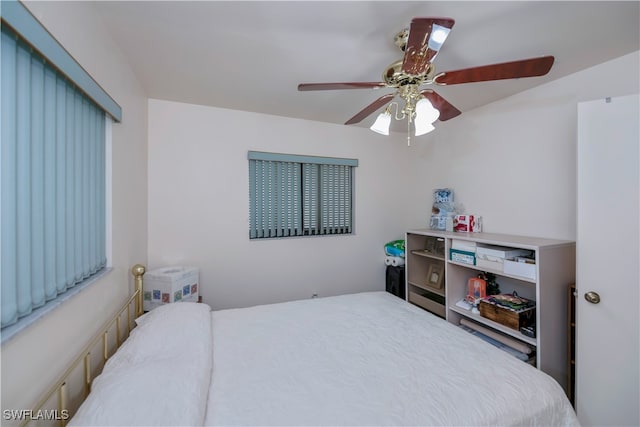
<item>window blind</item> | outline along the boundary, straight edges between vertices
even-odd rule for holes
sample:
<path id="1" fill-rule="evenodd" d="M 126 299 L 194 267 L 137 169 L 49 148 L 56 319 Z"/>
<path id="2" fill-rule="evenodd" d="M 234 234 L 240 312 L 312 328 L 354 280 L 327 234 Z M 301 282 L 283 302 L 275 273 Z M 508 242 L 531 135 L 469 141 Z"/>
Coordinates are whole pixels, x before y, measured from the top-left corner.
<path id="1" fill-rule="evenodd" d="M 107 113 L 117 122 L 122 121 L 122 109 L 109 95 L 84 69 L 30 12 L 19 0 L 2 0 L 0 10 L 3 27 L 8 26 L 27 41 L 34 49 L 42 54 L 52 64 L 59 70 L 83 92 Z"/>
<path id="2" fill-rule="evenodd" d="M 1 327 L 9 325 L 102 269 L 106 266 L 105 145 L 105 112 L 99 107 L 10 28 L 3 24 L 1 37 L 2 145 L 0 162 L 1 208 L 2 310 Z"/>
<path id="3" fill-rule="evenodd" d="M 347 159 L 259 152 L 250 151 L 248 155 L 249 161 L 250 239 L 281 237 L 344 234 L 350 234 L 353 230 L 353 169 L 359 163 L 354 159 Z"/>

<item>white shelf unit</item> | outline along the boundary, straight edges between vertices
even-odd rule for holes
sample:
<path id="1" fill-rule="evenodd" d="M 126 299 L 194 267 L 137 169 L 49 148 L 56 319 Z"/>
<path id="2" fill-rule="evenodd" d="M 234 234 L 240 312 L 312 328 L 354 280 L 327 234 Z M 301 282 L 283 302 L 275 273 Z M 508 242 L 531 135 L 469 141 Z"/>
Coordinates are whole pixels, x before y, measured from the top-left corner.
<path id="1" fill-rule="evenodd" d="M 547 373 L 566 389 L 567 383 L 567 304 L 567 286 L 575 281 L 575 242 L 571 241 L 490 233 L 468 233 L 448 232 L 426 229 L 419 229 L 406 232 L 407 260 L 406 272 L 407 282 L 407 296 L 419 281 L 418 275 L 425 273 L 420 268 L 416 255 L 411 256 L 412 251 L 418 251 L 426 236 L 435 236 L 445 239 L 444 280 L 445 319 L 451 323 L 458 325 L 463 318 L 477 323 L 494 331 L 527 344 L 536 350 L 536 367 Z M 481 271 L 495 274 L 501 293 L 511 293 L 515 290 L 519 295 L 536 301 L 536 337 L 532 338 L 524 335 L 519 331 L 505 326 L 455 305 L 468 293 L 467 280 L 477 276 Z M 534 251 L 536 263 L 536 278 L 522 277 L 487 268 L 451 261 L 449 255 L 453 239 L 468 242 Z"/>
<path id="2" fill-rule="evenodd" d="M 407 233 L 405 243 L 406 263 L 405 270 L 406 284 L 407 288 L 405 294 L 408 301 L 425 309 L 443 318 L 446 318 L 446 286 L 444 278 L 445 267 L 444 239 L 435 233 Z M 442 253 L 436 253 L 433 245 L 430 252 L 426 250 L 428 239 L 440 239 L 442 243 Z M 437 286 L 428 283 L 429 272 L 441 275 Z"/>

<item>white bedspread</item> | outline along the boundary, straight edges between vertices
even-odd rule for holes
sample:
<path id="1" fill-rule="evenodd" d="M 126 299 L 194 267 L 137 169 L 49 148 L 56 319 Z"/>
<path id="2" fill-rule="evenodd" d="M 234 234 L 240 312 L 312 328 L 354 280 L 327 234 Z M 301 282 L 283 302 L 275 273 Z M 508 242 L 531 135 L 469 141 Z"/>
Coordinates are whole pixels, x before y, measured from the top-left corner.
<path id="1" fill-rule="evenodd" d="M 212 364 L 212 351 L 210 306 L 203 304 L 185 302 L 165 305 L 153 310 L 136 320 L 138 324 L 124 344 L 107 362 L 102 373 L 93 382 L 92 391 L 71 420 L 69 426 L 198 426 L 203 424 Z"/>
<path id="2" fill-rule="evenodd" d="M 385 292 L 374 292 L 212 312 L 214 362 L 205 421 L 205 425 L 369 425 L 456 426 L 539 425 L 543 426 L 578 425 L 575 414 L 562 389 L 551 377 L 521 361 L 444 321 Z"/>

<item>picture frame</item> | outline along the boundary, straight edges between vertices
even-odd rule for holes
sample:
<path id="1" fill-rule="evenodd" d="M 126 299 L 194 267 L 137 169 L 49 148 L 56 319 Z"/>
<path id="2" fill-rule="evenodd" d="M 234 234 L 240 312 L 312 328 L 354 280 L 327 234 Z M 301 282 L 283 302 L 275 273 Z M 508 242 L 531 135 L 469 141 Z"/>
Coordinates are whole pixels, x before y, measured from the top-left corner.
<path id="1" fill-rule="evenodd" d="M 426 284 L 428 286 L 435 289 L 441 289 L 443 285 L 444 271 L 444 265 L 435 263 L 431 264 L 428 270 Z"/>
<path id="2" fill-rule="evenodd" d="M 440 256 L 444 256 L 444 239 L 440 237 L 432 236 L 427 236 L 425 242 L 425 252 L 431 255 Z"/>
<path id="3" fill-rule="evenodd" d="M 444 238 L 437 237 L 435 243 L 435 254 L 439 255 L 444 257 L 445 247 L 445 242 Z"/>
<path id="4" fill-rule="evenodd" d="M 426 238 L 425 247 L 425 251 L 430 254 L 435 254 L 436 252 L 436 242 L 437 238 L 429 236 L 427 237 Z"/>

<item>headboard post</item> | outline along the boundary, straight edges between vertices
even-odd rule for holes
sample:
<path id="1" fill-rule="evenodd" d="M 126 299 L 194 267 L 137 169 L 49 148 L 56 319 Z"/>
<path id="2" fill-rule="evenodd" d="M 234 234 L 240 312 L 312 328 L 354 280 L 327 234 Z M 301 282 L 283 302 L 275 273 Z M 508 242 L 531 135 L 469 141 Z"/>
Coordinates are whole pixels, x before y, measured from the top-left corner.
<path id="1" fill-rule="evenodd" d="M 143 313 L 143 276 L 146 270 L 145 265 L 137 264 L 132 267 L 132 273 L 134 276 L 134 282 L 136 294 L 135 317 L 140 317 Z"/>

